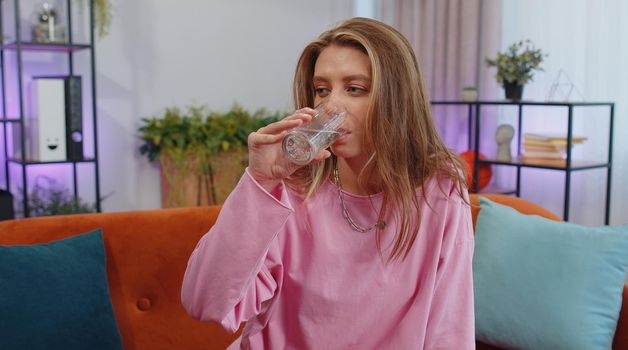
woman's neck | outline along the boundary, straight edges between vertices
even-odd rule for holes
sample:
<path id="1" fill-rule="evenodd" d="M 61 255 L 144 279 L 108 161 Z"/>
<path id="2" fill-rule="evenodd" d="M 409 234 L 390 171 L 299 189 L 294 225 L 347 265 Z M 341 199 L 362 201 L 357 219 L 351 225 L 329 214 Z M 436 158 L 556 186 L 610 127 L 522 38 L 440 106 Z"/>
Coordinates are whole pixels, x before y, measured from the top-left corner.
<path id="1" fill-rule="evenodd" d="M 360 185 L 358 179 L 367 161 L 358 161 L 341 158 L 337 158 L 337 164 L 340 181 L 343 190 L 346 192 L 358 195 L 371 195 L 381 191 L 380 186 L 376 185 L 377 182 L 371 180 L 366 187 Z"/>

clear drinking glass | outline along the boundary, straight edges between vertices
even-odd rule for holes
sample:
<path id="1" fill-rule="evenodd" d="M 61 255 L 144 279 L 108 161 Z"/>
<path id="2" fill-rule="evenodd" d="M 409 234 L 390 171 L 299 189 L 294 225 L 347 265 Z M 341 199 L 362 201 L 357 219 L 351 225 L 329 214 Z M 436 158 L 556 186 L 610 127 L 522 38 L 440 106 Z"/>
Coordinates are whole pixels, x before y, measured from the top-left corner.
<path id="1" fill-rule="evenodd" d="M 320 151 L 329 147 L 341 134 L 339 129 L 346 116 L 346 111 L 340 107 L 326 103 L 321 103 L 315 109 L 317 113 L 310 122 L 293 129 L 288 132 L 282 143 L 282 147 L 285 155 L 292 162 L 298 165 L 304 165 L 309 163 Z"/>

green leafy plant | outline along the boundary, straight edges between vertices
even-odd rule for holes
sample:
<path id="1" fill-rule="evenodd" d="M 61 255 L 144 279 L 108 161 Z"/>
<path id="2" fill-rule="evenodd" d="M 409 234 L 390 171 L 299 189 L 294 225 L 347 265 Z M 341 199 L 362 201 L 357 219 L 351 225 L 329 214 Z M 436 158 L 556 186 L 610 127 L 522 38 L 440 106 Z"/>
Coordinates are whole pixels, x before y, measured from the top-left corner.
<path id="1" fill-rule="evenodd" d="M 251 114 L 239 105 L 235 103 L 230 110 L 224 113 L 212 112 L 205 106 L 191 106 L 184 111 L 176 107 L 167 108 L 162 117 L 142 118 L 142 124 L 138 129 L 142 143 L 139 151 L 151 161 L 160 160 L 162 167 L 162 171 L 171 187 L 175 189 L 183 188 L 182 179 L 175 174 L 192 174 L 197 177 L 198 196 L 197 205 L 201 203 L 201 195 L 205 196 L 209 204 L 217 204 L 217 196 L 215 174 L 217 166 L 214 161 L 218 152 L 233 152 L 233 166 L 241 165 L 242 156 L 247 145 L 248 136 L 251 132 L 280 119 L 280 113 L 270 113 L 264 109 L 260 109 Z M 183 204 L 180 191 L 169 205 L 178 206 Z M 170 168 L 176 172 L 168 171 Z"/>
<path id="2" fill-rule="evenodd" d="M 526 40 L 513 43 L 509 47 L 505 53 L 498 52 L 496 58 L 492 59 L 486 58 L 485 61 L 488 67 L 497 67 L 497 72 L 495 76 L 498 83 L 515 83 L 522 86 L 532 79 L 534 70 L 542 71 L 541 64 L 546 56 L 540 49 L 536 49 L 530 40 Z"/>
<path id="3" fill-rule="evenodd" d="M 97 32 L 99 37 L 104 37 L 108 35 L 113 15 L 113 8 L 110 0 L 93 0 L 94 12 L 94 27 Z M 91 0 L 77 0 L 81 6 L 81 8 L 86 8 L 86 3 Z"/>
<path id="4" fill-rule="evenodd" d="M 212 112 L 205 106 L 189 106 L 186 113 L 177 107 L 166 108 L 163 117 L 142 118 L 142 126 L 138 129 L 143 142 L 140 148 L 140 153 L 147 156 L 150 162 L 157 160 L 161 152 L 167 152 L 184 153 L 191 150 L 196 153 L 210 155 L 221 151 L 228 151 L 231 147 L 246 146 L 248 136 L 251 132 L 280 119 L 280 113 L 271 114 L 264 109 L 260 109 L 251 114 L 239 105 L 235 103 L 232 108 L 225 113 Z"/>
<path id="5" fill-rule="evenodd" d="M 67 188 L 59 184 L 52 178 L 45 176 L 39 176 L 29 194 L 28 202 L 31 216 L 39 216 L 62 215 L 84 213 L 91 213 L 96 212 L 96 205 L 92 203 L 86 203 L 79 197 L 74 197 Z M 46 181 L 46 185 L 42 184 L 42 180 Z"/>

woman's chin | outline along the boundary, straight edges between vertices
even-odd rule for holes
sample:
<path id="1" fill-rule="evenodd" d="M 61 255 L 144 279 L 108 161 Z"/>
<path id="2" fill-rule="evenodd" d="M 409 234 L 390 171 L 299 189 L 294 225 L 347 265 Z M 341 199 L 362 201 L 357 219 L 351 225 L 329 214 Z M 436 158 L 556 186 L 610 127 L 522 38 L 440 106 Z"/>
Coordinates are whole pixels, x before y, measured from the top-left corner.
<path id="1" fill-rule="evenodd" d="M 336 157 L 343 158 L 351 158 L 355 156 L 356 156 L 356 152 L 351 150 L 350 148 L 343 144 L 335 144 L 331 146 L 331 151 Z"/>
<path id="2" fill-rule="evenodd" d="M 338 157 L 342 157 L 342 146 L 341 146 L 334 144 L 330 146 L 330 150 L 332 153 L 334 155 Z"/>

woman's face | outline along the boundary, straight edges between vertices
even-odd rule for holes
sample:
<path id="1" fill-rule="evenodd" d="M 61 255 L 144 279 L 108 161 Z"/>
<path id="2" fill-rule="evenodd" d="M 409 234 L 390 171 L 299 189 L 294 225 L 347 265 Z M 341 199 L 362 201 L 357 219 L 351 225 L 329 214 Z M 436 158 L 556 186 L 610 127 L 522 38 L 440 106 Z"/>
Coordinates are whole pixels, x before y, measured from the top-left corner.
<path id="1" fill-rule="evenodd" d="M 366 157 L 364 141 L 364 129 L 368 108 L 371 85 L 371 66 L 368 56 L 358 49 L 347 46 L 332 45 L 324 49 L 320 54 L 315 64 L 313 83 L 315 91 L 315 106 L 324 99 L 328 100 L 330 104 L 342 106 L 348 113 L 341 129 L 344 134 L 335 141 L 331 148 L 332 152 L 339 157 L 349 159 L 357 157 Z"/>

